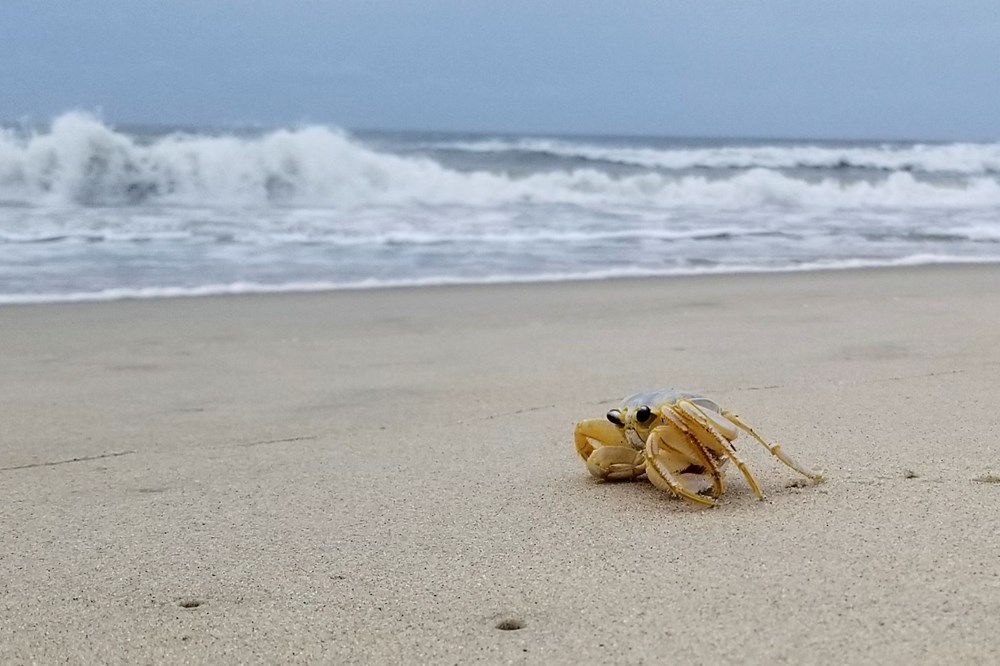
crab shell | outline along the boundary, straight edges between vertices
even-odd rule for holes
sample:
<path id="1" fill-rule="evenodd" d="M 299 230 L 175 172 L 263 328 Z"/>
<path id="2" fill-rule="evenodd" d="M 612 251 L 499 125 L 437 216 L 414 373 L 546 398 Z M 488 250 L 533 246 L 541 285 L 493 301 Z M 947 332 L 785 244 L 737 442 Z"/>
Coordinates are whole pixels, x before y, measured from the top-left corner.
<path id="1" fill-rule="evenodd" d="M 644 406 L 648 406 L 654 416 L 665 408 L 676 405 L 682 401 L 687 401 L 698 407 L 702 413 L 709 417 L 715 425 L 730 442 L 738 436 L 739 429 L 722 414 L 722 408 L 714 401 L 698 393 L 671 389 L 636 393 L 624 399 L 619 409 L 624 423 L 624 430 L 629 443 L 638 450 L 644 449 L 650 431 L 655 427 L 663 425 L 663 417 L 654 418 L 642 423 L 636 417 L 638 410 Z"/>

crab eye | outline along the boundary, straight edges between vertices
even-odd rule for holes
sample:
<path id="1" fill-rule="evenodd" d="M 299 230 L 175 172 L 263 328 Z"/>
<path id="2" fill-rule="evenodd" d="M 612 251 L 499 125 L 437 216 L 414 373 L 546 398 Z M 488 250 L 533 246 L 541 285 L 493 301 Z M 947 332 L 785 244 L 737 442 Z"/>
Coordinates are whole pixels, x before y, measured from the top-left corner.
<path id="1" fill-rule="evenodd" d="M 643 423 L 649 421 L 652 416 L 651 410 L 648 406 L 644 405 L 639 407 L 636 413 L 635 417 L 638 422 Z"/>
<path id="2" fill-rule="evenodd" d="M 613 409 L 608 412 L 606 416 L 609 421 L 614 424 L 620 426 L 624 425 L 621 417 L 621 413 L 618 409 Z"/>

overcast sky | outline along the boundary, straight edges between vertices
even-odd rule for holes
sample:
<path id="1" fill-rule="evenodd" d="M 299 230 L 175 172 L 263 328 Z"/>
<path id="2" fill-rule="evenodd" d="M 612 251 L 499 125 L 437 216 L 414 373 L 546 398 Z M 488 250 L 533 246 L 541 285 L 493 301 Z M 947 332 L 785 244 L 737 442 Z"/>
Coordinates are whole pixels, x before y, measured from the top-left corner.
<path id="1" fill-rule="evenodd" d="M 71 109 L 96 110 L 113 123 L 284 125 L 319 121 L 351 128 L 419 129 L 749 137 L 971 139 L 1000 140 L 1000 0 L 614 0 L 270 0 L 0 0 L 0 118 L 45 120 Z"/>

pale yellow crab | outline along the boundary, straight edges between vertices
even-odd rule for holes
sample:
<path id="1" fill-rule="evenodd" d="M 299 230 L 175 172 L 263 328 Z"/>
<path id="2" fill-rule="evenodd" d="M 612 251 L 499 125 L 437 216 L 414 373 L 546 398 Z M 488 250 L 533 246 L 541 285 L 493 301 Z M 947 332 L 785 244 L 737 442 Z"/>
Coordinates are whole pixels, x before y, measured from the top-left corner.
<path id="1" fill-rule="evenodd" d="M 724 470 L 730 460 L 736 465 L 757 497 L 763 499 L 764 495 L 750 470 L 738 456 L 733 443 L 742 429 L 787 466 L 813 481 L 822 481 L 822 473 L 802 467 L 783 451 L 780 445 L 768 443 L 738 417 L 700 394 L 676 390 L 662 390 L 635 394 L 625 399 L 620 407 L 610 410 L 604 419 L 589 419 L 577 423 L 575 430 L 576 450 L 585 462 L 590 473 L 601 479 L 614 480 L 636 479 L 645 475 L 656 487 L 692 502 L 713 506 L 725 490 Z"/>

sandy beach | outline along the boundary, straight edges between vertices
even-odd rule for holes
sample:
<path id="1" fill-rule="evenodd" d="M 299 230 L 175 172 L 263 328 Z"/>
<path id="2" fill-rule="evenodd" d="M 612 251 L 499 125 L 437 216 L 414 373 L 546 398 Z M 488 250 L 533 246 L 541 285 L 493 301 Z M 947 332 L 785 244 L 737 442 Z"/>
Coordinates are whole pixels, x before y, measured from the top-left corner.
<path id="1" fill-rule="evenodd" d="M 356 664 L 579 663 L 995 663 L 1000 661 L 1000 380 L 1000 267 L 941 267 L 499 286 L 477 286 L 0 307 L 0 525 L 0 663 L 347 663 Z M 795 474 L 744 438 L 738 442 L 769 498 L 759 503 L 737 473 L 718 508 L 698 509 L 669 497 L 647 482 L 601 483 L 590 477 L 572 447 L 574 422 L 602 415 L 627 393 L 669 385 L 704 392 L 735 411 L 806 464 L 826 470 L 827 482 L 801 487 Z"/>

